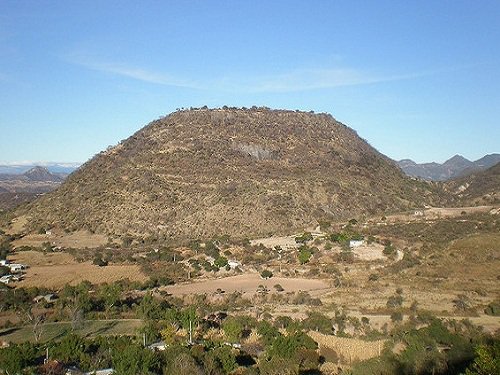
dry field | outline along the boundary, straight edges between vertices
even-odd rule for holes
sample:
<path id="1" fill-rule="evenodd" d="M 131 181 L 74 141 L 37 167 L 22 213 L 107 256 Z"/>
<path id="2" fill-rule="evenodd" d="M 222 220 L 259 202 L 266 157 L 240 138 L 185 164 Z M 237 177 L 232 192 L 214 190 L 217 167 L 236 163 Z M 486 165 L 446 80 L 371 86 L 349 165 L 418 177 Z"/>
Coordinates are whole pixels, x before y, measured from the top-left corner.
<path id="1" fill-rule="evenodd" d="M 21 251 L 13 254 L 14 255 L 9 255 L 8 259 L 13 263 L 20 263 L 29 265 L 31 267 L 37 266 L 60 265 L 71 264 L 75 264 L 75 260 L 71 254 L 63 252 L 47 253 L 36 251 Z"/>
<path id="2" fill-rule="evenodd" d="M 12 262 L 26 263 L 29 267 L 26 271 L 24 280 L 15 285 L 22 287 L 41 286 L 49 288 L 61 288 L 68 284 L 75 285 L 82 281 L 87 280 L 93 283 L 107 283 L 127 278 L 133 281 L 145 281 L 149 278 L 142 273 L 138 265 L 109 265 L 105 267 L 100 267 L 93 265 L 89 262 L 81 263 L 77 263 L 70 254 L 62 252 L 45 254 L 40 252 L 33 251 L 17 252 L 9 258 Z"/>
<path id="3" fill-rule="evenodd" d="M 356 360 L 365 360 L 379 356 L 384 347 L 386 340 L 370 341 L 366 341 L 358 339 L 338 337 L 336 336 L 323 334 L 313 331 L 308 332 L 308 334 L 311 338 L 319 344 L 320 349 L 324 347 L 332 349 L 343 359 L 342 362 L 347 363 L 351 363 Z"/>
<path id="4" fill-rule="evenodd" d="M 288 236 L 286 237 L 271 237 L 251 240 L 250 242 L 252 246 L 262 245 L 268 248 L 273 248 L 279 245 L 283 249 L 294 249 L 298 247 L 298 246 L 295 240 L 295 236 Z"/>
<path id="5" fill-rule="evenodd" d="M 44 242 L 49 242 L 53 245 L 68 248 L 96 248 L 105 245 L 107 242 L 107 236 L 96 234 L 92 234 L 86 231 L 78 231 L 70 234 L 62 233 L 54 233 L 50 235 L 44 234 L 30 234 L 13 242 L 14 247 L 26 246 L 41 247 Z"/>
<path id="6" fill-rule="evenodd" d="M 82 281 L 87 280 L 94 284 L 104 283 L 108 283 L 127 278 L 132 281 L 145 281 L 148 279 L 140 270 L 139 266 L 135 265 L 111 265 L 104 267 L 100 267 L 93 265 L 89 262 L 83 263 L 61 265 L 35 266 L 28 269 L 24 280 L 16 284 L 21 287 L 29 287 L 34 286 L 52 288 L 62 288 L 65 284 L 76 285 Z"/>
<path id="7" fill-rule="evenodd" d="M 475 206 L 473 207 L 462 207 L 452 208 L 440 207 L 442 208 L 433 207 L 425 210 L 424 215 L 428 218 L 435 218 L 456 217 L 460 217 L 462 214 L 462 212 L 466 212 L 467 214 L 482 213 L 491 211 L 495 206 Z"/>
<path id="8" fill-rule="evenodd" d="M 386 261 L 387 257 L 383 254 L 384 246 L 376 243 L 373 243 L 369 245 L 365 244 L 360 246 L 354 247 L 352 250 L 359 260 L 367 261 L 382 260 Z"/>
<path id="9" fill-rule="evenodd" d="M 327 290 L 331 287 L 325 281 L 313 279 L 291 278 L 273 277 L 266 280 L 262 279 L 258 273 L 248 273 L 241 275 L 217 279 L 209 279 L 174 285 L 163 287 L 164 290 L 174 295 L 181 295 L 211 293 L 215 293 L 219 288 L 223 290 L 227 293 L 238 291 L 244 294 L 254 294 L 260 284 L 268 288 L 270 292 L 274 291 L 273 285 L 279 284 L 284 288 L 284 292 L 307 291 Z"/>
<path id="10" fill-rule="evenodd" d="M 473 214 L 489 212 L 493 214 L 498 213 L 499 207 L 497 206 L 491 206 L 486 206 L 457 207 L 432 207 L 422 210 L 422 215 L 417 215 L 413 212 L 404 214 L 403 213 L 390 215 L 386 216 L 386 221 L 391 223 L 398 222 L 404 222 L 426 220 L 434 220 L 444 218 L 457 218 L 462 216 L 464 211 L 467 214 Z M 372 218 L 372 220 L 377 221 L 381 219 L 377 217 L 376 218 Z"/>

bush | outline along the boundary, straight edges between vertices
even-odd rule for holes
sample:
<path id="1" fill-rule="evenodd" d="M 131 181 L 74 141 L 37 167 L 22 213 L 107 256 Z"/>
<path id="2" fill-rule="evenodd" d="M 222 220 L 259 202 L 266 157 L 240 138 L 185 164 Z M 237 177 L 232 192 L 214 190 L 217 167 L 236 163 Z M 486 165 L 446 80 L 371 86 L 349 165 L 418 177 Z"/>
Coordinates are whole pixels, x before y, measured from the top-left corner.
<path id="1" fill-rule="evenodd" d="M 218 256 L 215 260 L 213 264 L 219 268 L 222 268 L 227 266 L 228 264 L 228 259 L 226 257 L 222 256 Z"/>
<path id="2" fill-rule="evenodd" d="M 284 288 L 279 284 L 275 284 L 274 287 L 277 292 L 283 292 L 284 290 Z"/>
<path id="3" fill-rule="evenodd" d="M 274 274 L 270 271 L 268 270 L 263 270 L 260 275 L 263 279 L 267 279 L 272 277 L 273 275 Z"/>
<path id="4" fill-rule="evenodd" d="M 397 322 L 401 322 L 403 319 L 403 314 L 399 311 L 395 311 L 397 312 L 393 312 L 390 317 L 392 322 L 396 323 Z"/>
<path id="5" fill-rule="evenodd" d="M 494 301 L 496 302 L 491 302 L 486 308 L 484 311 L 486 315 L 496 316 L 500 316 L 500 301 Z"/>
<path id="6" fill-rule="evenodd" d="M 312 252 L 307 248 L 305 247 L 301 249 L 298 256 L 298 259 L 301 265 L 302 264 L 308 263 L 312 255 Z"/>
<path id="7" fill-rule="evenodd" d="M 105 260 L 101 257 L 99 256 L 94 257 L 92 264 L 96 265 L 100 267 L 103 267 L 108 265 L 108 261 Z"/>

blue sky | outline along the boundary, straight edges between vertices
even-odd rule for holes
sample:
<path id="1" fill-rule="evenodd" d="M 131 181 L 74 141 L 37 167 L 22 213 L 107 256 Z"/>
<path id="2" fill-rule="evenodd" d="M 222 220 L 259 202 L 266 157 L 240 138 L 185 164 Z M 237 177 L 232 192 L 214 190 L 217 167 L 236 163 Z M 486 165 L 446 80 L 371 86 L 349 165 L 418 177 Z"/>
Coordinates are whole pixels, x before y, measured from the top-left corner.
<path id="1" fill-rule="evenodd" d="M 84 162 L 100 151 L 126 138 L 151 121 L 180 107 L 261 106 L 331 113 L 335 118 L 353 128 L 375 148 L 394 159 L 411 158 L 418 162 L 443 161 L 457 153 L 473 160 L 500 150 L 500 1 L 367 1 L 187 1 L 32 1 L 0 0 L 0 162 L 35 161 Z"/>

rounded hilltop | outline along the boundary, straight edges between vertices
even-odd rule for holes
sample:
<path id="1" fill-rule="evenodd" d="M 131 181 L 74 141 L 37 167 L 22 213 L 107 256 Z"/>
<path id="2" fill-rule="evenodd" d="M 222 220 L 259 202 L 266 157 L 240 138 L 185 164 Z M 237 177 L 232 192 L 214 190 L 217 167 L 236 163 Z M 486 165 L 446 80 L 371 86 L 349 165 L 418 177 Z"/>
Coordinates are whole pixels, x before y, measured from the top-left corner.
<path id="1" fill-rule="evenodd" d="M 290 232 L 315 224 L 320 220 L 353 217 L 357 215 L 404 209 L 421 204 L 425 194 L 428 202 L 433 196 L 426 187 L 407 178 L 391 160 L 378 152 L 352 130 L 334 119 L 330 114 L 270 109 L 261 107 L 208 109 L 204 107 L 178 111 L 152 122 L 127 139 L 97 155 L 70 176 L 60 188 L 28 206 L 31 230 L 49 226 L 70 230 L 87 229 L 93 232 L 116 235 L 129 234 L 157 235 L 177 239 L 186 239 L 225 234 L 237 237 L 247 237 Z"/>

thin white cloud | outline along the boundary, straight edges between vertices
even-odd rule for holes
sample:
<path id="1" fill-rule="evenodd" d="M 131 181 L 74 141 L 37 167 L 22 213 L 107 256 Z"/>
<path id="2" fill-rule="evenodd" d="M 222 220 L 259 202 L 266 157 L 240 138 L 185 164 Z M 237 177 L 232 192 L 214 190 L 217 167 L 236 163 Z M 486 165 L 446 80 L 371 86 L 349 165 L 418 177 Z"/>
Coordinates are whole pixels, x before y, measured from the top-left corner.
<path id="1" fill-rule="evenodd" d="M 254 92 L 290 92 L 332 88 L 344 86 L 348 86 L 372 83 L 374 79 L 365 73 L 354 69 L 338 68 L 332 69 L 301 69 L 266 77 L 257 78 L 254 82 L 250 82 L 247 89 Z"/>
<path id="2" fill-rule="evenodd" d="M 227 89 L 238 89 L 250 92 L 271 92 L 280 93 L 304 91 L 322 89 L 331 89 L 339 87 L 363 85 L 374 84 L 395 81 L 413 79 L 438 73 L 437 71 L 392 75 L 380 75 L 372 74 L 360 70 L 347 68 L 334 68 L 332 69 L 300 69 L 277 75 L 260 77 L 237 83 L 236 80 L 227 79 L 222 82 L 220 86 Z"/>
<path id="3" fill-rule="evenodd" d="M 272 75 L 258 76 L 233 76 L 217 77 L 210 79 L 189 80 L 150 70 L 121 63 L 111 62 L 105 62 L 79 55 L 73 55 L 65 60 L 91 70 L 93 70 L 121 76 L 149 83 L 203 90 L 215 90 L 227 92 L 254 93 L 279 93 L 294 92 L 324 89 L 331 89 L 339 87 L 364 85 L 411 79 L 442 73 L 444 71 L 429 71 L 405 74 L 383 75 L 371 73 L 357 69 L 349 68 L 318 68 L 298 69 Z"/>
<path id="4" fill-rule="evenodd" d="M 41 166 L 50 166 L 69 167 L 74 168 L 78 167 L 84 163 L 76 162 L 64 162 L 36 161 L 24 160 L 22 161 L 0 161 L 0 166 L 17 167 L 30 166 L 34 165 Z"/>
<path id="5" fill-rule="evenodd" d="M 79 65 L 85 68 L 110 74 L 122 76 L 141 81 L 155 84 L 199 89 L 200 87 L 195 82 L 179 79 L 170 75 L 156 72 L 142 68 L 136 67 L 121 63 L 111 62 L 105 62 L 90 58 L 76 55 L 73 55 L 65 59 L 74 64 Z"/>

